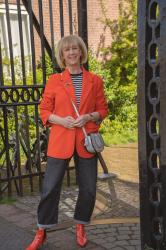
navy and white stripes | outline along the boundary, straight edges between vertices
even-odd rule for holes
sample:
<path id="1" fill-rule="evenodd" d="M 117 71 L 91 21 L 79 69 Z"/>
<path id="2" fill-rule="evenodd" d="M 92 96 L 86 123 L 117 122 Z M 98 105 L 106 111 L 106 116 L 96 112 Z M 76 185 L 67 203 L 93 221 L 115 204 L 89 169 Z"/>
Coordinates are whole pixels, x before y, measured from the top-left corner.
<path id="1" fill-rule="evenodd" d="M 82 72 L 78 74 L 71 74 L 71 76 L 75 90 L 75 93 L 78 106 L 80 105 L 80 101 L 82 92 L 82 84 L 83 74 Z"/>

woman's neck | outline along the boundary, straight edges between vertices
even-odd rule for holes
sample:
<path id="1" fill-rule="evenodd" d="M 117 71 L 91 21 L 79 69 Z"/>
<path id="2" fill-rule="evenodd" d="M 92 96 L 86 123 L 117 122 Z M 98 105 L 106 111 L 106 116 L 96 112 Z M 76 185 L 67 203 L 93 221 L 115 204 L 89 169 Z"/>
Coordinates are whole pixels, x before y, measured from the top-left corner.
<path id="1" fill-rule="evenodd" d="M 82 72 L 82 70 L 80 66 L 67 66 L 68 71 L 69 69 L 70 74 L 78 74 Z"/>

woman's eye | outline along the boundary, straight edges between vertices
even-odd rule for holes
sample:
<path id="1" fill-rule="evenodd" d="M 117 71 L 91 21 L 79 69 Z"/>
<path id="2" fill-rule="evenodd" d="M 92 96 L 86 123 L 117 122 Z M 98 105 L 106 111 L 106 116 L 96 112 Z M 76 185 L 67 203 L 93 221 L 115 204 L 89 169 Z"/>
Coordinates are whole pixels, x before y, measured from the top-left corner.
<path id="1" fill-rule="evenodd" d="M 80 48 L 76 47 L 67 47 L 69 48 L 64 48 L 64 52 L 67 52 L 71 50 L 78 50 Z"/>

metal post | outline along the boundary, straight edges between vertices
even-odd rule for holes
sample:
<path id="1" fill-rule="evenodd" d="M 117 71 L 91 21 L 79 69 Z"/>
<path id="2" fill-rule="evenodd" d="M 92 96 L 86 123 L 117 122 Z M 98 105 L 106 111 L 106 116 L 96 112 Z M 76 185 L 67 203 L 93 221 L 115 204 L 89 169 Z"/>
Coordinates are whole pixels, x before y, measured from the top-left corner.
<path id="1" fill-rule="evenodd" d="M 63 8 L 63 1 L 61 0 L 59 0 L 59 6 L 60 18 L 60 22 L 61 36 L 62 38 L 64 35 L 64 23 Z"/>
<path id="2" fill-rule="evenodd" d="M 165 112 L 166 104 L 166 75 L 165 71 L 166 65 L 166 22 L 165 18 L 166 14 L 166 4 L 165 0 L 139 0 L 138 3 L 138 127 L 139 131 L 138 135 L 139 147 L 139 159 L 140 181 L 140 207 L 141 229 L 141 250 L 148 249 L 162 250 L 166 249 L 166 198 L 166 116 Z"/>
<path id="3" fill-rule="evenodd" d="M 159 43 L 160 41 L 160 49 L 159 53 L 160 61 L 160 85 L 161 83 L 160 90 L 160 136 L 161 134 L 160 143 L 160 147 L 161 147 L 160 151 L 161 155 L 160 159 L 161 169 L 161 181 L 162 185 L 161 200 L 162 223 L 162 229 L 161 233 L 163 237 L 162 245 L 161 249 L 163 250 L 166 249 L 166 1 L 162 0 L 164 1 L 159 1 L 160 3 L 159 9 L 160 21 L 160 38 Z"/>
<path id="4" fill-rule="evenodd" d="M 88 35 L 87 18 L 87 0 L 81 1 L 83 0 L 77 0 L 78 17 L 78 34 L 82 37 L 84 41 L 88 48 Z"/>
<path id="5" fill-rule="evenodd" d="M 83 0 L 77 0 L 78 20 L 78 35 L 81 36 L 85 43 L 88 49 L 88 34 L 87 17 L 87 0 L 81 1 Z M 84 66 L 88 69 L 88 63 Z"/>

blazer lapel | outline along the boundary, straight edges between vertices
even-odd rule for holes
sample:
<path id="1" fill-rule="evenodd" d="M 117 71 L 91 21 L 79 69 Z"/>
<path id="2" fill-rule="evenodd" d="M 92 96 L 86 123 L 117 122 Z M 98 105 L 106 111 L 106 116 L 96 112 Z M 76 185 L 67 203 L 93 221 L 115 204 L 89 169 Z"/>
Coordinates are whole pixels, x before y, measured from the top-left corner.
<path id="1" fill-rule="evenodd" d="M 82 89 L 82 93 L 80 103 L 79 110 L 81 110 L 81 109 L 85 103 L 87 98 L 90 93 L 93 86 L 93 81 L 91 73 L 90 73 L 82 67 L 83 71 L 83 80 Z"/>
<path id="2" fill-rule="evenodd" d="M 82 91 L 82 93 L 80 103 L 79 110 L 80 112 L 85 103 L 87 98 L 90 93 L 93 86 L 93 79 L 91 73 L 90 73 L 82 67 L 83 73 Z M 75 96 L 75 91 L 69 71 L 66 69 L 61 73 L 61 77 L 62 83 L 69 97 L 71 97 L 72 100 L 77 107 L 76 94 Z"/>
<path id="3" fill-rule="evenodd" d="M 66 68 L 61 74 L 61 78 L 63 86 L 64 86 L 65 90 L 70 98 L 71 98 L 75 105 L 77 105 L 76 103 L 76 99 L 74 87 L 71 79 L 69 71 Z"/>

